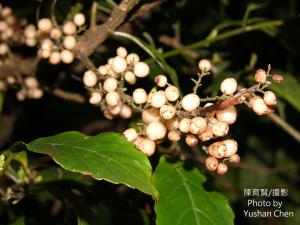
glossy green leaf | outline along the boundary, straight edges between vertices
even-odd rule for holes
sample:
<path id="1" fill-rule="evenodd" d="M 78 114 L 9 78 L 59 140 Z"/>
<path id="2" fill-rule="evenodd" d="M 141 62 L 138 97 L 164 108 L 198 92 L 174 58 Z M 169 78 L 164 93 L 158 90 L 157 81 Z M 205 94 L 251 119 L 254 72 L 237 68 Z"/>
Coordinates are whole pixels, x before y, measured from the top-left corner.
<path id="1" fill-rule="evenodd" d="M 284 81 L 280 83 L 272 82 L 272 83 L 269 87 L 269 89 L 273 90 L 279 97 L 284 99 L 297 109 L 299 112 L 300 110 L 300 84 L 293 76 L 286 74 L 284 74 Z"/>
<path id="2" fill-rule="evenodd" d="M 217 192 L 209 192 L 204 189 L 203 184 L 205 182 L 205 178 L 197 168 L 190 170 L 185 169 L 182 162 L 172 163 L 167 162 L 163 156 L 154 174 L 153 181 L 159 193 L 159 200 L 156 202 L 155 207 L 157 221 L 157 225 L 168 225 L 172 224 L 183 225 L 226 225 L 233 224 L 234 216 L 227 199 Z"/>
<path id="3" fill-rule="evenodd" d="M 136 150 L 132 143 L 127 142 L 120 134 L 110 132 L 101 134 L 94 136 L 87 136 L 78 132 L 71 131 L 52 136 L 38 139 L 32 142 L 27 145 L 28 149 L 34 152 L 46 154 L 50 155 L 59 165 L 68 170 L 85 174 L 90 175 L 96 179 L 101 180 L 103 179 L 116 184 L 121 183 L 133 188 L 136 188 L 145 193 L 152 195 L 156 197 L 157 193 L 150 181 L 151 175 L 151 165 L 146 156 L 141 152 Z"/>

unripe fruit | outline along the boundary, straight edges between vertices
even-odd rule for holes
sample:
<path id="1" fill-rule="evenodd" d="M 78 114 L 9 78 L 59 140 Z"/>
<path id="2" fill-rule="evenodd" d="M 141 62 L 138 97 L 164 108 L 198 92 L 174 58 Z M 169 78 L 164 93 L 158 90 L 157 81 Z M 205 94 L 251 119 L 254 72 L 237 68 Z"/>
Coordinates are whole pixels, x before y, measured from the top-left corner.
<path id="1" fill-rule="evenodd" d="M 237 112 L 235 107 L 234 106 L 230 106 L 232 107 L 229 107 L 223 110 L 219 111 L 216 112 L 216 116 L 219 121 L 225 122 L 229 124 L 233 124 L 236 120 L 237 116 Z"/>
<path id="2" fill-rule="evenodd" d="M 125 59 L 119 56 L 115 56 L 117 57 L 113 58 L 112 64 L 112 68 L 116 73 L 120 73 L 124 72 L 127 68 L 127 63 Z"/>
<path id="3" fill-rule="evenodd" d="M 128 141 L 132 142 L 133 141 L 138 137 L 137 131 L 133 128 L 130 128 L 126 130 L 123 132 L 123 134 L 127 140 Z"/>
<path id="4" fill-rule="evenodd" d="M 69 50 L 65 50 L 67 49 L 63 50 L 62 49 L 61 55 L 61 59 L 63 63 L 68 64 L 72 63 L 74 60 L 74 56 L 73 52 L 72 52 Z"/>
<path id="5" fill-rule="evenodd" d="M 147 94 L 145 90 L 141 88 L 138 88 L 134 90 L 133 95 L 133 99 L 136 104 L 142 104 L 146 103 L 147 99 Z"/>
<path id="6" fill-rule="evenodd" d="M 176 108 L 174 106 L 170 105 L 163 105 L 160 109 L 160 113 L 161 117 L 162 117 L 166 120 L 168 120 L 175 116 L 176 112 Z"/>
<path id="7" fill-rule="evenodd" d="M 236 79 L 232 78 L 226 78 L 221 84 L 220 89 L 224 94 L 228 95 L 232 95 L 237 89 L 237 83 Z"/>
<path id="8" fill-rule="evenodd" d="M 153 122 L 148 125 L 147 124 L 146 130 L 145 132 L 148 138 L 154 141 L 157 140 L 163 139 L 165 137 L 166 133 L 166 128 L 163 123 L 159 122 Z"/>
<path id="9" fill-rule="evenodd" d="M 240 156 L 238 154 L 234 154 L 229 157 L 229 162 L 234 163 L 239 163 L 240 161 Z"/>
<path id="10" fill-rule="evenodd" d="M 161 107 L 165 104 L 166 104 L 167 100 L 165 94 L 165 92 L 163 91 L 158 91 L 154 93 L 153 93 L 151 101 L 151 105 L 156 108 L 160 108 Z"/>
<path id="11" fill-rule="evenodd" d="M 205 72 L 207 72 L 211 70 L 211 64 L 209 60 L 203 59 L 201 60 L 200 61 L 198 65 L 200 70 L 200 71 Z"/>
<path id="12" fill-rule="evenodd" d="M 125 105 L 122 105 L 120 113 L 119 112 L 120 117 L 127 119 L 131 117 L 132 115 L 132 110 L 129 106 L 124 104 Z"/>
<path id="13" fill-rule="evenodd" d="M 1 43 L 0 46 L 0 55 L 6 55 L 8 53 L 9 49 L 8 45 L 4 43 Z"/>
<path id="14" fill-rule="evenodd" d="M 218 175 L 222 175 L 226 173 L 228 170 L 228 166 L 226 164 L 222 163 L 220 163 L 217 168 L 217 173 Z"/>
<path id="15" fill-rule="evenodd" d="M 183 97 L 181 104 L 182 104 L 183 109 L 190 112 L 194 110 L 199 107 L 200 103 L 200 97 L 197 95 L 192 93 L 190 94 L 189 94 Z"/>
<path id="16" fill-rule="evenodd" d="M 207 169 L 207 170 L 211 171 L 215 171 L 217 169 L 218 165 L 218 160 L 216 158 L 212 157 L 208 157 L 205 161 L 205 165 Z"/>
<path id="17" fill-rule="evenodd" d="M 226 152 L 225 157 L 229 157 L 233 155 L 237 152 L 238 148 L 238 145 L 236 141 L 232 139 L 226 139 L 228 140 L 224 140 L 223 142 L 226 146 Z"/>
<path id="18" fill-rule="evenodd" d="M 175 141 L 175 142 L 180 140 L 180 133 L 179 132 L 175 130 L 171 130 L 168 134 L 168 139 L 171 141 Z"/>
<path id="19" fill-rule="evenodd" d="M 134 64 L 133 72 L 135 75 L 135 76 L 140 78 L 145 77 L 149 74 L 150 70 L 149 66 L 146 63 L 142 62 L 138 62 Z"/>
<path id="20" fill-rule="evenodd" d="M 165 89 L 165 93 L 167 100 L 172 102 L 177 100 L 179 97 L 179 91 L 177 87 L 173 86 L 170 86 Z"/>
<path id="21" fill-rule="evenodd" d="M 142 137 L 138 137 L 134 142 L 134 143 L 139 150 L 140 150 L 148 156 L 150 156 L 154 154 L 156 145 L 155 146 L 155 142 L 147 138 Z"/>
<path id="22" fill-rule="evenodd" d="M 197 145 L 198 144 L 198 140 L 196 136 L 192 135 L 187 135 L 185 139 L 185 143 L 186 142 L 188 146 L 192 147 Z"/>
<path id="23" fill-rule="evenodd" d="M 160 113 L 159 109 L 152 107 L 147 109 L 142 112 L 142 119 L 145 124 L 148 124 L 152 122 L 156 122 L 160 121 Z"/>
<path id="24" fill-rule="evenodd" d="M 126 48 L 122 47 L 118 47 L 116 51 L 117 55 L 118 56 L 124 58 L 127 56 L 127 52 Z"/>
<path id="25" fill-rule="evenodd" d="M 190 128 L 189 129 L 192 134 L 199 134 L 205 132 L 207 128 L 207 121 L 202 117 L 195 117 L 193 118 L 192 119 L 190 124 Z"/>
<path id="26" fill-rule="evenodd" d="M 265 70 L 261 69 L 258 69 L 255 74 L 255 81 L 259 83 L 264 83 L 262 84 L 266 83 L 267 78 L 267 74 Z"/>
<path id="27" fill-rule="evenodd" d="M 268 108 L 264 101 L 261 97 L 257 96 L 253 98 L 250 101 L 254 112 L 258 115 L 263 115 L 267 113 L 268 112 Z"/>
<path id="28" fill-rule="evenodd" d="M 130 84 L 132 85 L 136 83 L 137 80 L 133 72 L 129 71 L 127 71 L 124 76 L 125 80 Z"/>
<path id="29" fill-rule="evenodd" d="M 198 138 L 203 142 L 204 142 L 208 141 L 212 139 L 214 135 L 212 131 L 212 128 L 209 126 L 208 126 L 205 132 L 202 133 L 198 135 Z"/>
<path id="30" fill-rule="evenodd" d="M 120 100 L 120 96 L 119 93 L 118 93 L 114 91 L 110 92 L 108 92 L 105 97 L 106 103 L 110 106 L 117 106 Z"/>
<path id="31" fill-rule="evenodd" d="M 43 18 L 38 21 L 38 26 L 39 30 L 41 30 L 43 32 L 49 32 L 51 30 L 52 26 L 52 21 L 50 19 L 46 18 Z"/>
<path id="32" fill-rule="evenodd" d="M 190 128 L 191 119 L 185 118 L 183 118 L 179 123 L 179 130 L 184 133 L 188 133 Z"/>
<path id="33" fill-rule="evenodd" d="M 83 80 L 84 85 L 88 87 L 92 87 L 96 85 L 98 81 L 96 74 L 92 71 L 90 70 L 88 70 L 84 73 Z"/>
<path id="34" fill-rule="evenodd" d="M 24 82 L 26 87 L 31 89 L 39 87 L 38 86 L 38 82 L 36 78 L 32 77 L 26 77 L 24 80 Z"/>
<path id="35" fill-rule="evenodd" d="M 104 81 L 103 85 L 103 89 L 107 92 L 115 91 L 117 89 L 118 85 L 118 80 L 114 78 L 108 78 Z"/>
<path id="36" fill-rule="evenodd" d="M 76 27 L 74 23 L 70 21 L 66 22 L 63 26 L 62 31 L 63 29 L 63 33 L 65 33 L 67 35 L 74 35 L 76 32 Z"/>
<path id="37" fill-rule="evenodd" d="M 179 128 L 179 119 L 174 117 L 172 119 L 166 120 L 164 122 L 167 129 L 168 130 L 175 130 Z"/>
<path id="38" fill-rule="evenodd" d="M 75 25 L 80 26 L 84 25 L 85 23 L 85 15 L 81 13 L 76 13 L 73 18 L 73 21 Z"/>
<path id="39" fill-rule="evenodd" d="M 92 104 L 99 104 L 101 102 L 102 98 L 101 94 L 98 92 L 92 92 L 90 97 L 89 99 L 89 103 Z"/>
<path id="40" fill-rule="evenodd" d="M 70 36 L 65 36 L 63 41 L 63 45 L 66 49 L 73 50 L 75 48 L 76 44 L 76 38 L 74 36 L 68 35 Z"/>
<path id="41" fill-rule="evenodd" d="M 137 61 L 138 63 L 140 59 L 138 55 L 134 53 L 131 53 L 127 55 L 126 60 L 128 65 L 133 65 L 137 63 Z"/>
<path id="42" fill-rule="evenodd" d="M 211 144 L 208 149 L 209 156 L 210 155 L 214 157 L 219 159 L 225 157 L 226 151 L 227 151 L 226 146 L 223 142 L 216 142 L 212 144 Z"/>
<path id="43" fill-rule="evenodd" d="M 158 87 L 162 87 L 166 86 L 167 82 L 167 77 L 163 75 L 159 75 L 155 77 L 155 83 L 156 83 Z"/>
<path id="44" fill-rule="evenodd" d="M 229 127 L 227 123 L 221 121 L 217 121 L 211 126 L 213 134 L 218 137 L 222 137 L 226 135 L 227 135 L 228 131 L 229 131 Z"/>
<path id="45" fill-rule="evenodd" d="M 60 64 L 61 58 L 60 52 L 56 51 L 55 51 L 51 53 L 49 58 L 49 62 L 54 65 L 58 64 L 59 62 Z"/>
<path id="46" fill-rule="evenodd" d="M 267 104 L 269 106 L 275 106 L 277 103 L 277 98 L 274 92 L 270 91 L 266 91 L 265 93 L 264 91 L 264 95 L 263 97 L 265 104 Z"/>
<path id="47" fill-rule="evenodd" d="M 50 32 L 50 37 L 55 40 L 57 40 L 61 38 L 62 37 L 62 33 L 60 29 L 56 28 L 52 28 Z"/>

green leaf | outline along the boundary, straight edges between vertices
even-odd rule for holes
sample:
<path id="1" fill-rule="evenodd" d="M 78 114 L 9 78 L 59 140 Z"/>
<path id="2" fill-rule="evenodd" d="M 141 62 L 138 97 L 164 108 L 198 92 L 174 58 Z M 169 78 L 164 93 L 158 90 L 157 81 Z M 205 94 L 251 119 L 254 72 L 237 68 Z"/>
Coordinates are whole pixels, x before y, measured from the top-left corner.
<path id="1" fill-rule="evenodd" d="M 27 144 L 28 149 L 34 152 L 46 154 L 50 155 L 59 165 L 68 170 L 85 174 L 90 175 L 96 179 L 101 180 L 103 179 L 116 184 L 123 183 L 132 188 L 136 188 L 145 193 L 157 197 L 157 191 L 150 181 L 151 175 L 151 165 L 146 156 L 141 152 L 135 149 L 132 143 L 128 142 L 120 134 L 109 132 L 90 137 L 75 131 L 70 131 L 53 136 L 41 138 Z"/>
<path id="2" fill-rule="evenodd" d="M 10 223 L 10 225 L 25 225 L 25 220 L 24 216 L 23 216 L 19 218 L 14 221 L 15 222 Z"/>
<path id="3" fill-rule="evenodd" d="M 168 225 L 172 224 L 183 225 L 225 225 L 234 224 L 234 215 L 228 203 L 228 200 L 220 194 L 216 192 L 208 192 L 204 189 L 203 184 L 206 180 L 199 170 L 195 168 L 189 171 L 184 168 L 182 162 L 173 163 L 168 163 L 164 157 L 162 157 L 153 177 L 154 183 L 159 193 L 159 201 L 156 202 L 155 207 L 157 221 L 157 225 Z"/>
<path id="4" fill-rule="evenodd" d="M 180 88 L 178 80 L 178 76 L 175 70 L 167 63 L 162 55 L 162 53 L 152 46 L 148 44 L 136 37 L 130 34 L 122 32 L 116 31 L 118 32 L 114 32 L 114 35 L 122 37 L 128 39 L 132 41 L 138 45 L 152 57 L 167 75 L 169 75 L 174 85 Z"/>
<path id="5" fill-rule="evenodd" d="M 269 89 L 273 90 L 274 92 L 282 98 L 284 99 L 297 109 L 300 113 L 300 84 L 292 75 L 286 74 L 284 76 L 284 81 L 278 84 L 279 83 L 272 82 L 272 83 L 269 87 Z"/>

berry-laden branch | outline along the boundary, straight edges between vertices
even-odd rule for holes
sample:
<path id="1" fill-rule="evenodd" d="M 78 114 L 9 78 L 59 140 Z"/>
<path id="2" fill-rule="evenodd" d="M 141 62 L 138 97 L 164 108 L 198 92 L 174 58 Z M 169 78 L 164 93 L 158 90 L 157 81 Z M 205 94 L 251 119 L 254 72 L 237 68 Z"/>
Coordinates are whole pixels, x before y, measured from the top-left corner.
<path id="1" fill-rule="evenodd" d="M 97 26 L 93 26 L 92 29 L 88 30 L 79 38 L 77 47 L 74 50 L 75 56 L 81 59 L 81 55 L 85 55 L 88 56 L 93 53 L 93 52 L 97 47 L 98 46 L 105 41 L 112 31 L 113 31 L 122 23 L 123 23 L 127 15 L 132 8 L 137 4 L 138 0 L 122 0 L 120 4 L 116 7 L 114 9 L 111 14 L 111 15 L 105 23 Z"/>

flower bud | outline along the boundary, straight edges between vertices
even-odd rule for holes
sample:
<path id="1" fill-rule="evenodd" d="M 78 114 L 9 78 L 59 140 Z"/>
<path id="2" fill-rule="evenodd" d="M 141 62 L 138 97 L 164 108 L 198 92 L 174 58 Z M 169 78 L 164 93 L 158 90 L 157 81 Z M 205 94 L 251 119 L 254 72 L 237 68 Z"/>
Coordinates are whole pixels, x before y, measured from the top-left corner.
<path id="1" fill-rule="evenodd" d="M 232 78 L 226 78 L 221 84 L 220 89 L 224 94 L 229 95 L 233 95 L 233 94 L 237 89 L 237 83 L 236 79 Z"/>
<path id="2" fill-rule="evenodd" d="M 181 104 L 182 104 L 183 109 L 190 112 L 194 110 L 199 107 L 200 103 L 200 97 L 197 95 L 192 93 L 190 94 L 189 94 L 183 97 Z"/>
<path id="3" fill-rule="evenodd" d="M 216 158 L 212 157 L 208 157 L 205 161 L 205 165 L 207 169 L 207 170 L 211 171 L 215 171 L 217 169 L 218 165 L 218 160 Z"/>

